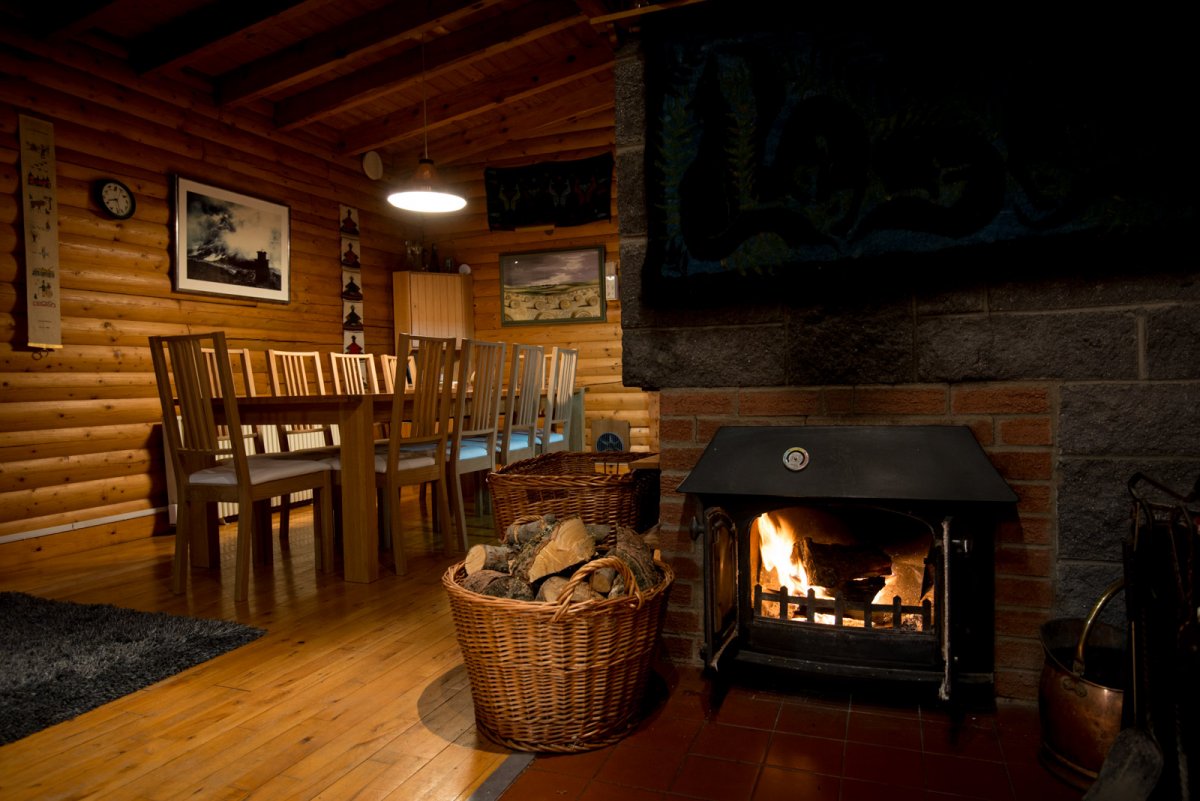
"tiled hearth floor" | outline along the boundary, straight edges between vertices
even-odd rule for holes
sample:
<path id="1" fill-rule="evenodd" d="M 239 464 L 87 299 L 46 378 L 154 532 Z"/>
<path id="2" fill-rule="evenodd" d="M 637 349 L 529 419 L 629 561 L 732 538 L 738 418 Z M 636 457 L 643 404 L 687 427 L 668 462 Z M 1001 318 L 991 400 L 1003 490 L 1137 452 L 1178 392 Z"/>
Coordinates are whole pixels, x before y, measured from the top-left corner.
<path id="1" fill-rule="evenodd" d="M 696 672 L 659 679 L 665 697 L 636 731 L 613 746 L 579 754 L 537 755 L 498 797 L 499 801 L 658 801 L 707 798 L 716 801 L 946 801 L 972 799 L 1028 801 L 1078 801 L 1082 794 L 1050 774 L 1036 759 L 1040 741 L 1038 713 L 1035 705 L 999 703 L 994 710 L 967 712 L 957 720 L 939 703 L 881 703 L 834 692 L 815 696 L 732 687 L 715 709 L 711 689 Z"/>

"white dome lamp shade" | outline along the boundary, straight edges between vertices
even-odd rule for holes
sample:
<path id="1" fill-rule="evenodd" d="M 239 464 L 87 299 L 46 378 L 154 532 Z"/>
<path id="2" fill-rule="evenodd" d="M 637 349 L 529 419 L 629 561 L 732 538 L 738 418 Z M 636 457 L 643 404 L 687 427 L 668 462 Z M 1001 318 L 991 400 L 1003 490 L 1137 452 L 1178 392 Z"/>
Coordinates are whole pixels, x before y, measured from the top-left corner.
<path id="1" fill-rule="evenodd" d="M 465 207 L 466 199 L 453 193 L 440 190 L 433 161 L 426 156 L 420 159 L 416 170 L 407 187 L 389 195 L 388 200 L 392 205 L 404 210 L 427 213 L 440 213 L 457 211 Z"/>
<path id="2" fill-rule="evenodd" d="M 466 199 L 460 196 L 444 190 L 439 184 L 433 162 L 428 156 L 428 130 L 426 94 L 426 87 L 424 75 L 424 45 L 421 44 L 422 76 L 423 156 L 407 186 L 389 195 L 387 202 L 403 210 L 425 213 L 441 213 L 457 211 L 465 207 Z"/>

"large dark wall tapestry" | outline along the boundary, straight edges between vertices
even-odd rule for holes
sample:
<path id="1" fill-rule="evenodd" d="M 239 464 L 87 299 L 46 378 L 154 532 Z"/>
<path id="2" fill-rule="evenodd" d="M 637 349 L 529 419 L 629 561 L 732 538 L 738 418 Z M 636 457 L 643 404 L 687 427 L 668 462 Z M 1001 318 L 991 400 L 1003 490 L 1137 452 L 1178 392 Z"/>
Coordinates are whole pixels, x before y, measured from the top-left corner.
<path id="1" fill-rule="evenodd" d="M 648 29 L 644 40 L 647 88 L 646 168 L 648 255 L 643 274 L 649 299 L 697 297 L 694 291 L 758 288 L 787 279 L 846 272 L 852 260 L 877 267 L 897 262 L 873 258 L 1089 233 L 1110 235 L 1194 217 L 1194 146 L 1185 140 L 1182 53 L 1161 41 L 1140 43 L 1115 37 L 1015 37 L 901 33 L 845 34 L 739 31 L 726 20 L 699 14 L 690 23 Z"/>
<path id="2" fill-rule="evenodd" d="M 490 230 L 511 230 L 530 226 L 569 227 L 610 219 L 613 161 L 611 152 L 594 157 L 569 161 L 540 163 L 522 167 L 485 169 L 484 176 L 489 226 Z"/>

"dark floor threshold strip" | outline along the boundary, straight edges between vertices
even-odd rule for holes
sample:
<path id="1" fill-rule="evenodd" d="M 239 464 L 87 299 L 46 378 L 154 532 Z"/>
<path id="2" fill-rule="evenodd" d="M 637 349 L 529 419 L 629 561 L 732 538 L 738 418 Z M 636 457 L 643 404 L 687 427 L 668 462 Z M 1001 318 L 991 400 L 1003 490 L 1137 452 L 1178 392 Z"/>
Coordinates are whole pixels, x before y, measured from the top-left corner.
<path id="1" fill-rule="evenodd" d="M 535 755 L 531 753 L 513 753 L 504 760 L 500 765 L 480 786 L 470 797 L 467 801 L 496 801 L 528 766 L 533 760 Z"/>

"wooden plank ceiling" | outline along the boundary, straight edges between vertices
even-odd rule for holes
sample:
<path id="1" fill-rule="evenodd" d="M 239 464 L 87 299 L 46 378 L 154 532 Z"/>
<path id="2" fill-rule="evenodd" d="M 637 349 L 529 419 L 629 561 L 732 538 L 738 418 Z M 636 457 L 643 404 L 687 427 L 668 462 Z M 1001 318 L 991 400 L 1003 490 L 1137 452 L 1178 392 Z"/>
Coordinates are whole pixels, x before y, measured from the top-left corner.
<path id="1" fill-rule="evenodd" d="M 699 0 L 440 0 L 112 0 L 79 0 L 71 3 L 2 3 L 0 9 L 29 34 L 53 42 L 78 43 L 122 57 L 140 75 L 178 80 L 209 93 L 220 107 L 243 107 L 272 119 L 277 130 L 297 132 L 328 144 L 338 155 L 359 156 L 374 149 L 382 156 L 387 174 L 410 170 L 426 148 L 441 169 L 529 162 L 562 149 L 554 144 L 569 133 L 576 147 L 593 140 L 597 147 L 612 147 L 614 49 L 647 13 L 690 4 Z"/>

